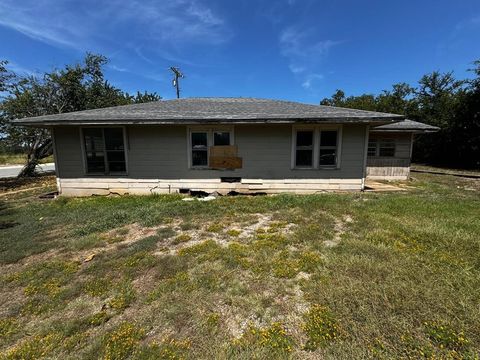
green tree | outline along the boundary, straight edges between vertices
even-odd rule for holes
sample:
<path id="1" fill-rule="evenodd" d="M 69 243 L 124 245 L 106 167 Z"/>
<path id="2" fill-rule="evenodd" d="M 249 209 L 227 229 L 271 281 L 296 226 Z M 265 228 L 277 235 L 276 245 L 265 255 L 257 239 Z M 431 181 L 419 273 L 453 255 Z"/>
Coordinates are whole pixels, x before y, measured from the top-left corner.
<path id="1" fill-rule="evenodd" d="M 5 68 L 6 62 L 0 62 L 0 89 L 7 93 L 0 103 L 0 131 L 4 136 L 7 143 L 12 146 L 21 146 L 27 152 L 27 163 L 19 176 L 32 176 L 39 161 L 52 153 L 52 143 L 50 134 L 48 130 L 12 125 L 11 120 L 20 118 L 61 113 L 128 104 L 161 100 L 160 96 L 155 93 L 138 93 L 134 97 L 108 83 L 104 77 L 103 68 L 108 59 L 101 55 L 87 53 L 82 63 L 73 65 L 68 65 L 64 68 L 45 73 L 42 77 L 30 76 L 21 78 L 10 72 Z"/>
<path id="2" fill-rule="evenodd" d="M 346 96 L 342 90 L 338 90 L 329 98 L 324 99 L 319 103 L 326 105 L 402 114 L 411 119 L 440 127 L 440 131 L 434 135 L 418 135 L 414 145 L 414 161 L 418 161 L 436 165 L 470 168 L 480 168 L 480 60 L 474 62 L 473 71 L 475 78 L 467 80 L 459 80 L 455 78 L 452 72 L 442 73 L 436 71 L 422 76 L 415 88 L 403 82 L 393 85 L 391 90 L 386 90 L 377 95 L 365 94 L 357 96 Z"/>

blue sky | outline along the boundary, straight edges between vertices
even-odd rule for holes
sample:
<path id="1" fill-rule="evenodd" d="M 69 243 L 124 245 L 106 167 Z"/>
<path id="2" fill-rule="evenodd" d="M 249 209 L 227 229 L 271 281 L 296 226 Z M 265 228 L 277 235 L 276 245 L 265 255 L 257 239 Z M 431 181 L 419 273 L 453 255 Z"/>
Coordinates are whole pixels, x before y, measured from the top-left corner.
<path id="1" fill-rule="evenodd" d="M 9 59 L 12 69 L 22 73 L 42 72 L 81 60 L 86 51 L 101 53 L 111 60 L 105 72 L 111 83 L 129 92 L 140 90 L 155 91 L 166 99 L 175 97 L 168 66 L 179 66 L 186 75 L 182 85 L 182 96 L 236 96 L 274 98 L 316 103 L 340 87 L 348 94 L 377 93 L 397 82 L 415 83 L 423 74 L 436 70 L 447 71 L 453 70 L 458 77 L 465 77 L 472 61 L 480 58 L 480 0 L 408 0 L 396 1 L 374 0 L 277 0 L 42 0 L 0 0 L 0 59 Z"/>

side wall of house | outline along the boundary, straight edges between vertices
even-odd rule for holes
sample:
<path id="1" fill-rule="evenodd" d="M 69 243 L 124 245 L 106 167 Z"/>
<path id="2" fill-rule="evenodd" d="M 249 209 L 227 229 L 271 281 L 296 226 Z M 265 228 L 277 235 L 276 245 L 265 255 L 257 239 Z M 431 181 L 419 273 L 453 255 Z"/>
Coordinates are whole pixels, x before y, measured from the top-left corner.
<path id="1" fill-rule="evenodd" d="M 230 191 L 245 192 L 262 192 L 269 193 L 286 192 L 307 193 L 330 190 L 361 190 L 362 183 L 366 125 L 344 125 L 342 131 L 341 161 L 339 169 L 291 169 L 292 149 L 292 125 L 235 125 L 234 130 L 234 142 L 238 147 L 238 154 L 243 160 L 243 168 L 234 170 L 191 169 L 188 165 L 188 139 L 186 126 L 126 126 L 128 172 L 127 176 L 93 176 L 85 174 L 79 127 L 56 127 L 54 131 L 57 159 L 57 174 L 62 195 L 80 195 L 122 193 L 160 193 L 177 192 L 181 189 L 226 193 Z M 237 183 L 222 183 L 219 177 L 240 177 L 241 181 Z"/>
<path id="2" fill-rule="evenodd" d="M 411 151 L 413 138 L 410 132 L 391 133 L 385 132 L 370 132 L 370 139 L 390 138 L 395 140 L 395 157 L 387 157 L 367 156 L 367 178 L 374 180 L 407 180 L 410 173 Z"/>

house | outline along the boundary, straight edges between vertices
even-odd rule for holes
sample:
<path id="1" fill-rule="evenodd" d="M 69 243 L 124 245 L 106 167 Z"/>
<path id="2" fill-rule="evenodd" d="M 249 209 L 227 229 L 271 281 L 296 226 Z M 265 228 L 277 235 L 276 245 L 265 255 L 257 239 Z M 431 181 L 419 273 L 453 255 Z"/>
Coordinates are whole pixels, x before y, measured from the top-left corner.
<path id="1" fill-rule="evenodd" d="M 50 128 L 53 136 L 58 188 L 61 194 L 71 196 L 118 193 L 141 194 L 198 191 L 226 193 L 232 192 L 245 193 L 257 192 L 268 193 L 290 192 L 301 193 L 334 190 L 360 191 L 364 188 L 367 171 L 373 176 L 383 166 L 401 167 L 393 160 L 410 158 L 410 154 L 411 134 L 418 130 L 396 131 L 397 124 L 405 119 L 400 115 L 275 100 L 244 98 L 187 98 L 20 119 L 14 122 L 20 125 Z M 387 150 L 386 139 L 395 139 L 395 150 Z M 372 129 L 372 141 L 367 140 Z M 383 162 L 389 157 L 392 163 Z"/>
<path id="2" fill-rule="evenodd" d="M 371 128 L 369 136 L 367 155 L 367 167 L 366 172 L 367 178 L 374 180 L 407 180 L 410 172 L 410 165 L 412 154 L 414 135 L 419 134 L 430 133 L 438 131 L 438 127 L 433 126 L 410 120 L 405 120 L 395 123 L 377 126 Z"/>

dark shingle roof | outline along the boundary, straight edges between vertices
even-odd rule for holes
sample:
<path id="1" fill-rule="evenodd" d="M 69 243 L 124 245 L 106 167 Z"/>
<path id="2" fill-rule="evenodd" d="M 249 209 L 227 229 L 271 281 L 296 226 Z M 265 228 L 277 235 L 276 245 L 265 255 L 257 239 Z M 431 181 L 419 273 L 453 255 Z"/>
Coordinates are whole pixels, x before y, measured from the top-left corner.
<path id="1" fill-rule="evenodd" d="M 215 123 L 282 123 L 327 121 L 334 122 L 361 122 L 388 123 L 401 120 L 405 117 L 400 115 L 309 104 L 287 101 L 247 98 L 184 98 L 186 99 L 164 100 L 155 102 L 120 106 L 20 119 L 13 121 L 18 124 L 29 125 L 96 124 L 164 124 Z"/>
<path id="2" fill-rule="evenodd" d="M 441 129 L 438 127 L 407 119 L 402 121 L 390 124 L 383 125 L 374 127 L 370 130 L 374 131 L 391 132 L 397 131 L 410 132 L 435 132 Z"/>

